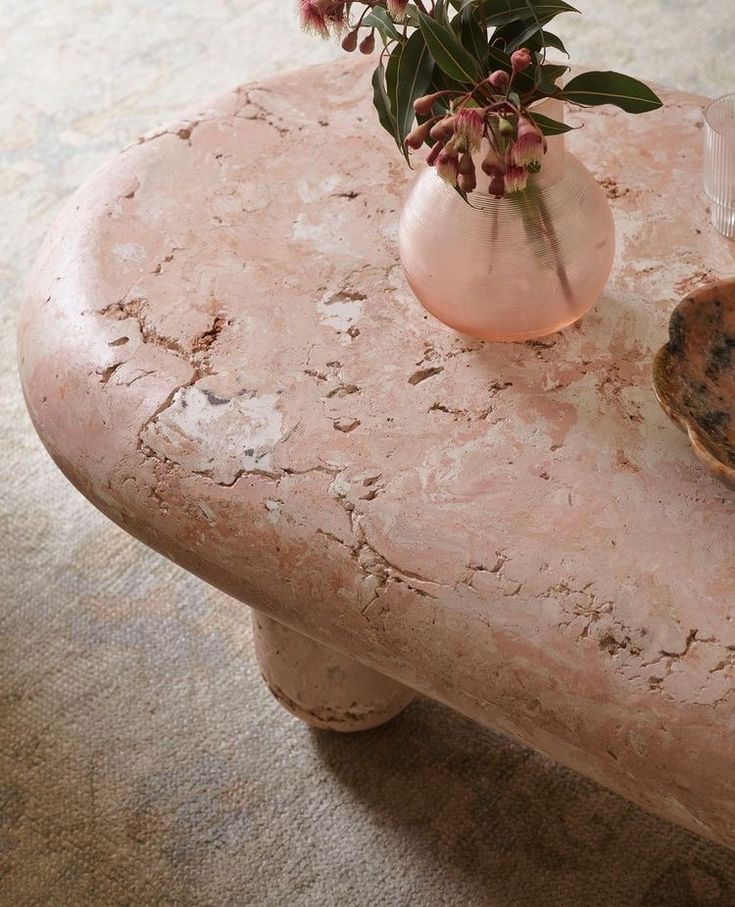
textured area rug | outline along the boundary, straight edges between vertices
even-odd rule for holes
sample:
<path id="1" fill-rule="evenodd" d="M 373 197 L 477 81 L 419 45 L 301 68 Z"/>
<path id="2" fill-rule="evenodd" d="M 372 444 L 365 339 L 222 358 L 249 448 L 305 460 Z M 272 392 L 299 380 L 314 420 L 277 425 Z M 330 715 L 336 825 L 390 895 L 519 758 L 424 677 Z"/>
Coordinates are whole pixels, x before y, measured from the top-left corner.
<path id="1" fill-rule="evenodd" d="M 1 905 L 510 905 L 682 907 L 735 905 L 735 856 L 641 812 L 623 800 L 431 702 L 417 701 L 391 725 L 348 738 L 310 731 L 286 713 L 269 696 L 255 667 L 247 609 L 146 550 L 98 514 L 68 485 L 44 453 L 26 417 L 14 367 L 14 331 L 24 275 L 53 216 L 73 188 L 120 146 L 196 101 L 247 80 L 335 56 L 334 47 L 300 36 L 287 0 L 116 0 L 0 1 L 3 37 L 0 102 L 0 180 L 4 229 L 0 234 L 2 459 L 5 464 L 0 502 L 0 899 Z M 735 89 L 735 17 L 731 0 L 578 0 L 585 18 L 570 17 L 561 30 L 578 62 L 619 69 L 689 90 L 714 94 Z"/>

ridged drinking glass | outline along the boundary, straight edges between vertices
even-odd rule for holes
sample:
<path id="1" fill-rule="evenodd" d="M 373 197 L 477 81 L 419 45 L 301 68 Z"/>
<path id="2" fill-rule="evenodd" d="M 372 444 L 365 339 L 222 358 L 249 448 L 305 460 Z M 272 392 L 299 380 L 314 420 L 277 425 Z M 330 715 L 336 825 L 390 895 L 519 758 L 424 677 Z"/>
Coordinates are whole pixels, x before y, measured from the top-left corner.
<path id="1" fill-rule="evenodd" d="M 735 239 L 735 93 L 716 99 L 705 111 L 705 147 L 704 188 L 709 201 L 711 223 L 721 233 L 730 239 Z"/>

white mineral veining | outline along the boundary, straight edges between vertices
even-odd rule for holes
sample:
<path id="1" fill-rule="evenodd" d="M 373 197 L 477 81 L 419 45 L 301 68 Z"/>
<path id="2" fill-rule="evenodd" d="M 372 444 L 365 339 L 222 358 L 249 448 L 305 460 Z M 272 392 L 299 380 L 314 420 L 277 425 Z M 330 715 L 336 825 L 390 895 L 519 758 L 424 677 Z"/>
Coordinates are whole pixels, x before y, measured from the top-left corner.
<path id="1" fill-rule="evenodd" d="M 112 254 L 121 262 L 134 261 L 142 261 L 145 257 L 145 250 L 137 243 L 118 243 L 112 246 Z"/>
<path id="2" fill-rule="evenodd" d="M 363 302 L 358 299 L 352 299 L 338 292 L 333 292 L 324 296 L 317 304 L 317 310 L 319 319 L 322 323 L 342 332 L 346 331 L 359 320 L 363 313 Z"/>
<path id="3" fill-rule="evenodd" d="M 195 473 L 206 475 L 219 484 L 230 485 L 243 473 L 273 474 L 273 451 L 284 435 L 282 415 L 277 406 L 278 394 L 266 394 L 251 397 L 245 394 L 225 400 L 198 386 L 191 386 L 176 393 L 170 406 L 151 423 L 141 436 L 143 443 L 157 455 L 178 464 Z M 208 446 L 208 440 L 217 438 L 216 457 Z"/>

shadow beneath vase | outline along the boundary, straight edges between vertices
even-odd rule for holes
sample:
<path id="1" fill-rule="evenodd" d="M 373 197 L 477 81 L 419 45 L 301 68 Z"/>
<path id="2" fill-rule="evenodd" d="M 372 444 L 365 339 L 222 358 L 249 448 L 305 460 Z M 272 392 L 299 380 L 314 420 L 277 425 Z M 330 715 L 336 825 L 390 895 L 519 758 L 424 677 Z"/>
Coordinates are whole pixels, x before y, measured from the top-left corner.
<path id="1" fill-rule="evenodd" d="M 418 698 L 398 719 L 373 731 L 345 736 L 312 730 L 314 745 L 327 769 L 372 816 L 379 827 L 381 846 L 394 849 L 395 876 L 421 874 L 421 904 L 576 906 L 693 907 L 700 904 L 727 907 L 735 903 L 735 858 L 729 853 L 639 809 L 622 798 L 434 702 Z M 389 886 L 398 898 L 398 881 Z"/>

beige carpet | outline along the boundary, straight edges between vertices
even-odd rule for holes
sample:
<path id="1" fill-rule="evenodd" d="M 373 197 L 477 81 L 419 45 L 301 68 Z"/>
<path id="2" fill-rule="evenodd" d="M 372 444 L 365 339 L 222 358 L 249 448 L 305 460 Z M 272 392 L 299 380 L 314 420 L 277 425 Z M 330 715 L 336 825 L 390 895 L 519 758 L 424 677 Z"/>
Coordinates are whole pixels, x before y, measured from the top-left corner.
<path id="1" fill-rule="evenodd" d="M 14 334 L 22 282 L 42 235 L 71 190 L 120 145 L 199 99 L 248 79 L 331 56 L 333 48 L 302 37 L 293 24 L 291 0 L 0 0 L 0 145 L 2 332 L 0 371 L 2 494 L 0 498 L 0 904 L 15 905 L 447 905 L 671 907 L 735 904 L 735 858 L 430 702 L 417 702 L 391 726 L 350 738 L 313 733 L 283 712 L 264 689 L 254 665 L 247 610 L 144 549 L 91 509 L 56 471 L 31 430 L 18 389 L 14 363 Z M 587 15 L 563 29 L 576 58 L 712 94 L 735 89 L 735 14 L 730 0 L 578 0 Z"/>

